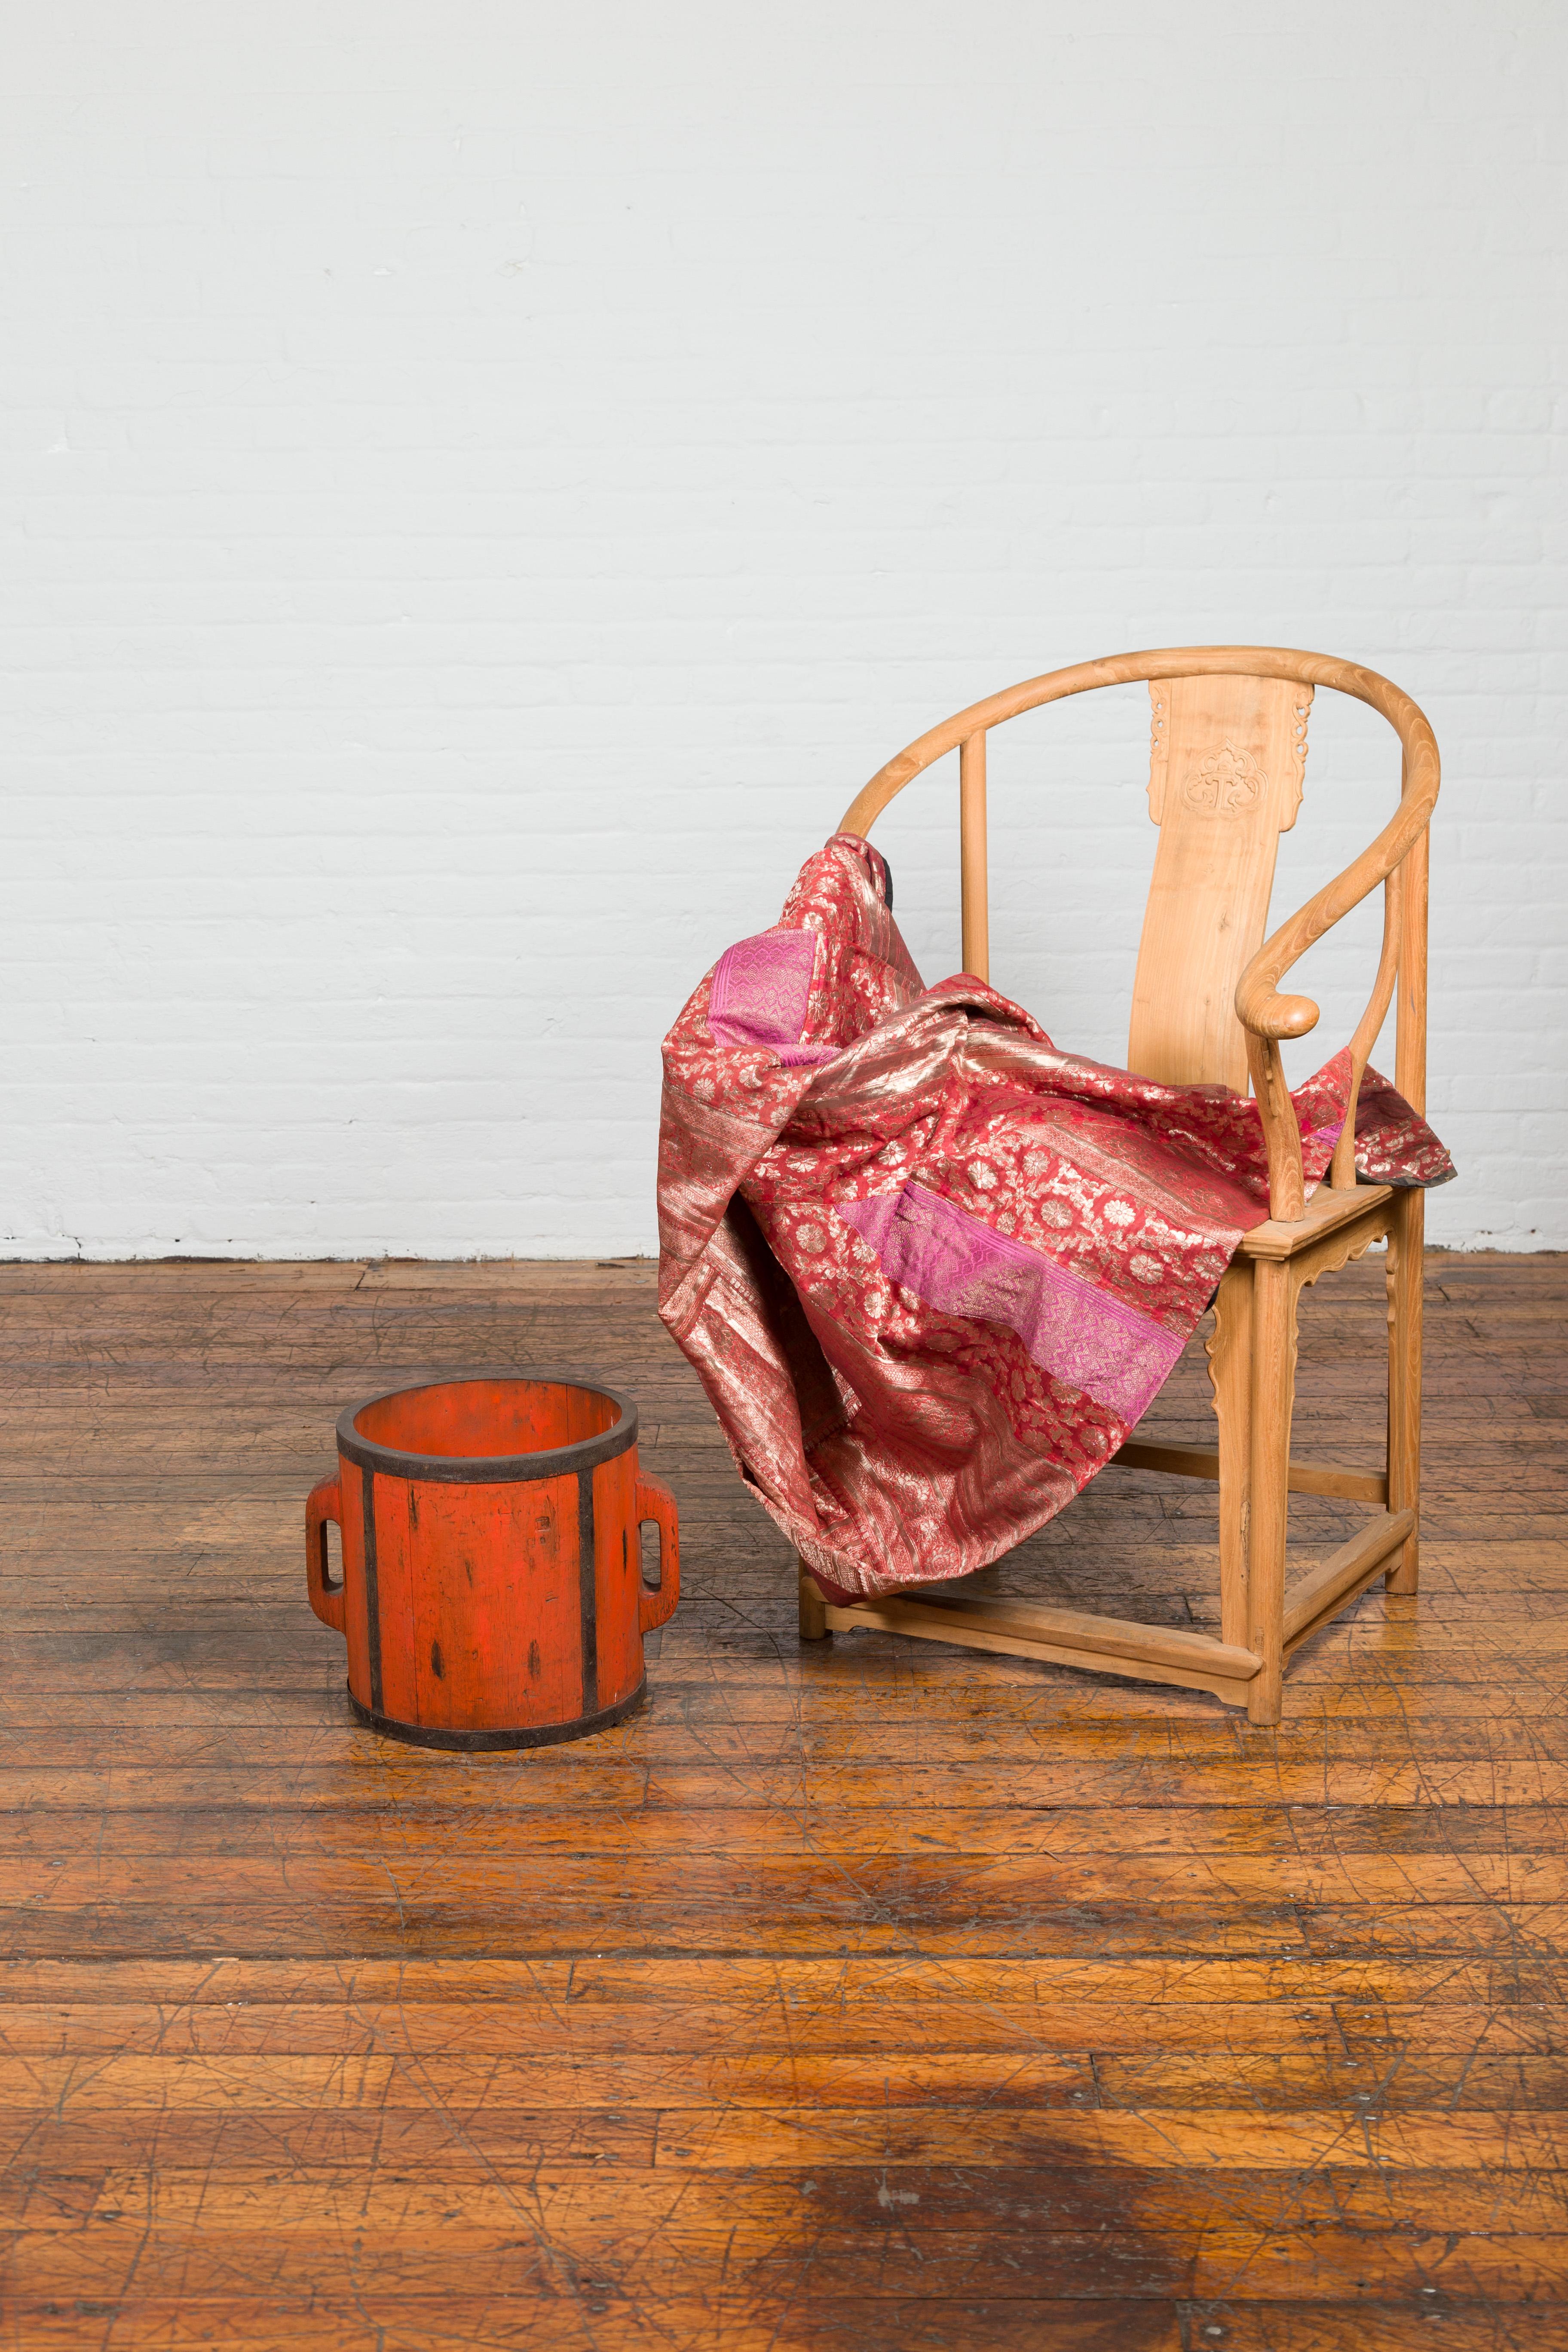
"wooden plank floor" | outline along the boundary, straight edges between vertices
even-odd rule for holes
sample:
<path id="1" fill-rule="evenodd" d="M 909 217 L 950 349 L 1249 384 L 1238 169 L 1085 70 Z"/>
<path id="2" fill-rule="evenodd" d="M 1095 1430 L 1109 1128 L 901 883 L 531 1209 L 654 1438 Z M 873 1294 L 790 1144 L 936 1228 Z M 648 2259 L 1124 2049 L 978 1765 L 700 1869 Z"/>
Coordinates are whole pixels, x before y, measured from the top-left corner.
<path id="1" fill-rule="evenodd" d="M 1279 1732 L 1254 1730 L 1209 1698 L 863 1634 L 798 1647 L 790 1555 L 738 1484 L 696 1382 L 659 1330 L 647 1265 L 0 1267 L 6 1675 L 0 1708 L 6 2347 L 280 2347 L 291 2352 L 456 2352 L 460 2348 L 1124 2352 L 1568 2346 L 1563 1940 L 1568 1906 L 1563 1259 L 1430 1258 L 1425 1590 L 1415 1602 L 1368 1596 L 1300 1657 Z M 652 1664 L 648 1710 L 591 1743 L 518 1757 L 455 1758 L 379 1743 L 348 1717 L 342 1644 L 305 1607 L 300 1511 L 343 1402 L 427 1370 L 526 1365 L 573 1363 L 630 1386 L 683 1513 L 687 1595 Z M 1215 1621 L 1213 1489 L 1114 1470 L 992 1580 L 1122 1613 Z M 1371 1465 L 1382 1411 L 1383 1279 L 1370 1262 L 1306 1295 L 1299 1450 Z M 1194 1345 L 1145 1428 L 1201 1439 L 1207 1386 Z M 1305 1555 L 1356 1524 L 1356 1506 L 1301 1500 L 1293 1525 Z"/>

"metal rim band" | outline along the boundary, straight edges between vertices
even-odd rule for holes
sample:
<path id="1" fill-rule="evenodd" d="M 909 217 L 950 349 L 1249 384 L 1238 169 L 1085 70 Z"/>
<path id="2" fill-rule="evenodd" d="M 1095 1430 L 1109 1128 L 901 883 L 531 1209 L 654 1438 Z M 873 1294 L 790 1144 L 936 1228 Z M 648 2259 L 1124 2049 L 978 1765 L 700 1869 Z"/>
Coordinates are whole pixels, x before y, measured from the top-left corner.
<path id="1" fill-rule="evenodd" d="M 423 1483 L 495 1484 L 531 1481 L 585 1472 L 621 1454 L 637 1442 L 637 1411 L 635 1400 L 583 1373 L 549 1368 L 531 1368 L 509 1373 L 479 1372 L 404 1382 L 344 1409 L 335 1425 L 339 1453 L 348 1461 L 381 1475 Z M 499 1379 L 574 1387 L 608 1399 L 616 1408 L 618 1419 L 602 1434 L 548 1450 L 496 1456 L 421 1454 L 387 1446 L 361 1435 L 353 1426 L 358 1415 L 387 1399 L 413 1391 Z"/>
<path id="2" fill-rule="evenodd" d="M 349 1688 L 347 1696 L 356 1718 L 364 1727 L 383 1736 L 420 1747 L 462 1751 L 514 1750 L 554 1745 L 586 1737 L 616 1725 L 640 1706 L 647 1696 L 646 1675 L 629 1696 L 613 1706 L 565 1722 L 545 1726 L 491 1730 L 469 1730 L 437 1728 L 409 1724 L 384 1716 L 363 1705 Z"/>

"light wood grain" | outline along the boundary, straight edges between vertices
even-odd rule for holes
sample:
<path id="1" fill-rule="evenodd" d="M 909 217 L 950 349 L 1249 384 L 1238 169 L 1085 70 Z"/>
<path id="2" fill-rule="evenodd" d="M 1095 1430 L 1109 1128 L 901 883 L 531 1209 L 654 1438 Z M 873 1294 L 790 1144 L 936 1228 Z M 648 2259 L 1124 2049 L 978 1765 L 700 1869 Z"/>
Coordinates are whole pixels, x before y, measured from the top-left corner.
<path id="1" fill-rule="evenodd" d="M 1426 1105 L 1426 1008 L 1428 942 L 1429 831 L 1424 826 L 1415 832 L 1403 863 L 1404 879 L 1400 908 L 1401 938 L 1396 1027 L 1395 1084 L 1415 1109 L 1424 1114 Z M 1406 740 L 1405 796 L 1413 797 L 1411 769 L 1415 766 L 1411 743 Z M 1436 797 L 1435 770 L 1431 796 Z"/>
<path id="2" fill-rule="evenodd" d="M 1251 1265 L 1239 1261 L 1227 1269 L 1215 1296 L 1213 1328 L 1205 1347 L 1218 1442 L 1216 1449 L 1219 1492 L 1218 1559 L 1221 1630 L 1225 1641 L 1244 1647 L 1251 1645 L 1252 1625 L 1249 1577 L 1254 1277 Z"/>
<path id="3" fill-rule="evenodd" d="M 1249 1678 L 1258 1672 L 1258 1660 L 1247 1649 L 1173 1628 L 1152 1626 L 1033 1602 L 942 1594 L 924 1588 L 919 1600 L 889 1596 L 847 1606 L 825 1605 L 825 1623 L 829 1632 L 880 1631 L 1050 1663 L 1087 1666 L 1136 1679 L 1167 1682 L 1174 1686 L 1205 1690 L 1234 1705 L 1245 1704 Z"/>
<path id="4" fill-rule="evenodd" d="M 1310 1250 L 1321 1240 L 1341 1228 L 1365 1219 L 1370 1212 L 1384 1207 L 1394 1196 L 1391 1186 L 1358 1185 L 1349 1192 L 1340 1192 L 1322 1184 L 1309 1196 L 1300 1221 L 1267 1220 L 1243 1234 L 1237 1255 L 1244 1259 L 1293 1259 Z"/>
<path id="5" fill-rule="evenodd" d="M 1133 985 L 1127 1066 L 1168 1084 L 1224 1084 L 1243 1092 L 1247 1083 L 1247 1037 L 1235 1010 L 1237 982 L 1263 939 L 1280 833 L 1294 824 L 1301 793 L 1311 687 L 1232 673 L 1164 680 L 1150 686 L 1154 715 L 1148 800 L 1160 832 Z"/>
<path id="6" fill-rule="evenodd" d="M 1289 1467 L 1288 1490 L 1292 1493 L 1312 1494 L 1386 1504 L 1387 1475 L 1348 1470 L 1292 1456 Z M 1128 1440 L 1112 1457 L 1113 1464 L 1156 1470 L 1172 1475 L 1218 1481 L 1222 1476 L 1220 1450 Z"/>
<path id="7" fill-rule="evenodd" d="M 1397 1197 L 1385 1267 L 1388 1309 L 1387 1477 L 1390 1510 L 1419 1512 L 1422 1381 L 1424 1193 L 1409 1190 Z M 1388 1590 L 1405 1596 L 1415 1593 L 1418 1583 L 1419 1531 L 1414 1525 L 1388 1574 Z"/>
<path id="8" fill-rule="evenodd" d="M 1283 1655 L 1283 1603 L 1287 1521 L 1287 1483 L 1296 1361 L 1296 1289 L 1286 1264 L 1263 1259 L 1254 1265 L 1250 1364 L 1249 1523 L 1247 1539 L 1248 1644 L 1261 1659 L 1260 1672 L 1247 1692 L 1249 1719 L 1271 1725 L 1280 1720 Z"/>
<path id="9" fill-rule="evenodd" d="M 982 980 L 989 980 L 987 807 L 986 801 L 986 736 L 983 730 L 965 740 L 960 747 L 962 956 L 963 971 Z"/>
<path id="10" fill-rule="evenodd" d="M 1246 1035 L 1245 1049 L 1253 1094 L 1258 1103 L 1267 1147 L 1271 1222 L 1289 1226 L 1300 1223 L 1306 1212 L 1301 1135 L 1276 1039 L 1249 1030 Z"/>
<path id="11" fill-rule="evenodd" d="M 1414 1515 L 1406 1508 L 1383 1515 L 1352 1538 L 1326 1561 L 1287 1591 L 1284 1602 L 1283 1634 L 1287 1645 L 1305 1638 L 1369 1580 L 1393 1552 L 1398 1550 L 1414 1529 Z"/>
<path id="12" fill-rule="evenodd" d="M 1405 866 L 1396 866 L 1384 882 L 1384 909 L 1383 939 L 1378 967 L 1369 1002 L 1351 1039 L 1352 1083 L 1344 1123 L 1334 1148 L 1329 1181 L 1334 1189 L 1352 1192 L 1357 1183 L 1354 1162 L 1356 1118 L 1361 1080 L 1392 1002 L 1398 973 L 1403 930 L 1403 911 Z"/>
<path id="13" fill-rule="evenodd" d="M 931 729 L 882 767 L 850 804 L 843 828 L 865 835 L 877 816 L 909 782 L 967 739 L 1038 707 L 1107 686 L 1218 675 L 1285 679 L 1302 686 L 1327 687 L 1359 698 L 1384 717 L 1406 746 L 1411 773 L 1405 785 L 1429 805 L 1436 799 L 1438 767 L 1435 738 L 1418 705 L 1385 677 L 1341 658 L 1281 647 L 1242 646 L 1207 646 L 1135 652 L 1080 663 L 1024 681 L 984 698 Z"/>

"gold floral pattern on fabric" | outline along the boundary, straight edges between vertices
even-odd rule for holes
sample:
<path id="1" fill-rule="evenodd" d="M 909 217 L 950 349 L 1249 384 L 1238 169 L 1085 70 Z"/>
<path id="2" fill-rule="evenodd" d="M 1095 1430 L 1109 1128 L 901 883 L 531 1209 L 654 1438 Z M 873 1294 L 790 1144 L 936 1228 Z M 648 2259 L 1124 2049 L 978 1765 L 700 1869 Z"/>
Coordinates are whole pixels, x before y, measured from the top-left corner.
<path id="1" fill-rule="evenodd" d="M 839 834 L 805 865 L 773 929 L 731 950 L 695 991 L 667 1037 L 659 1158 L 660 1315 L 704 1382 L 743 1479 L 827 1590 L 862 1596 L 968 1573 L 1004 1554 L 1049 1519 L 1106 1465 L 1190 1337 L 1245 1231 L 1269 1214 L 1266 1154 L 1256 1105 L 1225 1087 L 1170 1087 L 1061 1051 L 1025 1010 L 970 975 L 925 988 L 893 920 L 886 863 L 859 837 Z M 1385 1081 L 1368 1069 L 1357 1098 L 1357 1168 L 1367 1181 L 1432 1184 L 1453 1173 L 1441 1142 Z M 1325 1172 L 1347 1108 L 1352 1066 L 1346 1050 L 1294 1092 L 1309 1182 Z"/>

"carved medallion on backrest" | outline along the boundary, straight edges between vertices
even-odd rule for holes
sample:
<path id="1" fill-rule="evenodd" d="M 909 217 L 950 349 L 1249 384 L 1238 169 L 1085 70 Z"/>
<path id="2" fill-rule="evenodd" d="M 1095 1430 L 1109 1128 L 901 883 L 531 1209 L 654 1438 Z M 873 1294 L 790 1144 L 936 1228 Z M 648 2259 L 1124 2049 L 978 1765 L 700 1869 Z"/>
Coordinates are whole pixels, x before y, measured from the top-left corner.
<path id="1" fill-rule="evenodd" d="M 1233 1008 L 1236 982 L 1264 939 L 1279 835 L 1293 825 L 1301 798 L 1312 688 L 1268 678 L 1218 675 L 1152 682 L 1149 811 L 1160 832 L 1134 983 L 1128 1062 L 1136 1072 L 1173 1083 L 1221 1082 L 1245 1091 L 1247 1076 L 1245 1034 Z"/>

